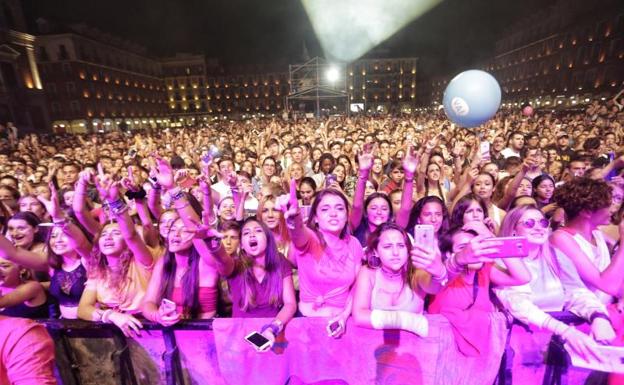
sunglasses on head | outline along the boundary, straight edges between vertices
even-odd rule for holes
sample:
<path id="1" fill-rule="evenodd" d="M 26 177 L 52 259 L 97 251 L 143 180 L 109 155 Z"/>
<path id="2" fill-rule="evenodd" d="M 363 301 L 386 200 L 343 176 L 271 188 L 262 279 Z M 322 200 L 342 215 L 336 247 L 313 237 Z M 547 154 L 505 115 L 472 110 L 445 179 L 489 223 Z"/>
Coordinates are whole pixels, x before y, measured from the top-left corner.
<path id="1" fill-rule="evenodd" d="M 545 218 L 543 218 L 539 220 L 533 219 L 528 219 L 524 221 L 520 221 L 519 223 L 520 223 L 527 228 L 530 229 L 534 228 L 538 223 L 540 227 L 544 228 L 548 228 L 550 224 L 550 220 Z"/>

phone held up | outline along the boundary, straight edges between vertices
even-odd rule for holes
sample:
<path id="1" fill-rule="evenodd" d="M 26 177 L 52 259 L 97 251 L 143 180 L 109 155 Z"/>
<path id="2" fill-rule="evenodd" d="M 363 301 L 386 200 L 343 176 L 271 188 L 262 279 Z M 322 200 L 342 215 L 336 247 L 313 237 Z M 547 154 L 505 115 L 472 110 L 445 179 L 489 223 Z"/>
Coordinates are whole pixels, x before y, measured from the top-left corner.
<path id="1" fill-rule="evenodd" d="M 425 224 L 417 224 L 414 228 L 414 244 L 417 244 L 428 250 L 433 250 L 435 246 L 435 242 L 434 238 L 435 234 L 433 225 Z"/>

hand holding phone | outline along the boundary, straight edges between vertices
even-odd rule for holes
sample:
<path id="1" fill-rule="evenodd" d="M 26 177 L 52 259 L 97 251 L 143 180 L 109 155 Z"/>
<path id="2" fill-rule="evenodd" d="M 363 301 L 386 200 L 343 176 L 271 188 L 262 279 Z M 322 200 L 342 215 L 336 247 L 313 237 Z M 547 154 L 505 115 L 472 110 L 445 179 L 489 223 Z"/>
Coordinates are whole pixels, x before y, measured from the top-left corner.
<path id="1" fill-rule="evenodd" d="M 425 224 L 417 224 L 414 228 L 414 243 L 419 245 L 423 248 L 427 250 L 433 250 L 435 246 L 435 238 L 434 240 L 435 233 L 433 225 Z"/>
<path id="2" fill-rule="evenodd" d="M 163 298 L 159 307 L 159 313 L 162 315 L 167 315 L 176 312 L 177 306 L 174 302 L 168 299 L 164 298 Z"/>
<path id="3" fill-rule="evenodd" d="M 326 178 L 325 179 L 325 187 L 328 188 L 334 183 L 337 182 L 337 176 L 334 174 L 327 174 Z"/>

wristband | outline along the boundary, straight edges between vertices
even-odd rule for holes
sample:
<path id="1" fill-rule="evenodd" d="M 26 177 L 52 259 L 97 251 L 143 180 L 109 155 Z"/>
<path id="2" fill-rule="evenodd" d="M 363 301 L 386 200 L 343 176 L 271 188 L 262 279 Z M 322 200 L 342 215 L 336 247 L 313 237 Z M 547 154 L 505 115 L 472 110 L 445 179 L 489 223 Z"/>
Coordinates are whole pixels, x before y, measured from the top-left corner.
<path id="1" fill-rule="evenodd" d="M 268 329 L 270 329 L 273 335 L 276 336 L 279 334 L 280 330 L 279 326 L 273 323 L 269 324 L 267 324 L 262 327 L 260 331 L 260 335 L 261 334 Z"/>
<path id="2" fill-rule="evenodd" d="M 112 309 L 108 309 L 106 310 L 105 310 L 101 317 L 101 322 L 105 323 L 109 323 L 111 322 L 109 319 L 110 315 L 115 311 Z"/>
<path id="3" fill-rule="evenodd" d="M 608 315 L 600 312 L 595 312 L 590 315 L 589 320 L 590 323 L 593 323 L 594 320 L 599 318 L 608 321 L 610 324 L 611 322 L 611 321 Z"/>
<path id="4" fill-rule="evenodd" d="M 136 191 L 132 191 L 130 190 L 126 191 L 125 195 L 128 199 L 133 200 L 141 200 L 145 198 L 147 194 L 145 190 L 141 187 L 140 190 Z"/>

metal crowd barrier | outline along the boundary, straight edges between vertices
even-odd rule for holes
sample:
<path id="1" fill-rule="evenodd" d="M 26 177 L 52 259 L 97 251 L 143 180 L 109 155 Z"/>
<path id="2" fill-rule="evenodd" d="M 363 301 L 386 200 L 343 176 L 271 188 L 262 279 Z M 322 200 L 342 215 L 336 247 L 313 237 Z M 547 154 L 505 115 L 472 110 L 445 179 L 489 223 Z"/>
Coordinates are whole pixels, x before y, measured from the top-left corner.
<path id="1" fill-rule="evenodd" d="M 114 325 L 74 320 L 50 320 L 39 321 L 45 325 L 56 343 L 57 367 L 57 375 L 60 385 L 91 385 L 90 373 L 98 373 L 98 362 L 93 361 L 85 362 L 91 358 L 83 356 L 86 349 L 95 350 L 94 357 L 101 353 L 98 348 L 105 345 L 103 339 L 112 340 L 112 347 L 110 352 L 113 368 L 114 383 L 125 385 L 139 385 L 152 383 L 153 379 L 139 371 L 139 366 L 145 366 L 145 360 L 131 356 L 130 341 Z M 183 364 L 176 339 L 176 331 L 213 331 L 213 320 L 195 320 L 183 321 L 170 328 L 143 320 L 144 333 L 148 335 L 153 331 L 158 337 L 162 332 L 162 357 L 162 368 L 153 369 L 162 375 L 159 381 L 168 385 L 188 385 L 198 383 L 196 379 L 190 378 Z M 542 385 L 564 385 L 568 383 L 569 359 L 558 337 L 553 337 L 548 346 Z M 515 353 L 509 343 L 511 333 L 507 333 L 507 341 L 494 385 L 514 385 L 512 368 Z M 556 318 L 569 324 L 580 324 L 584 321 L 569 313 L 551 313 Z M 201 384 L 222 384 L 230 382 L 202 377 Z M 91 347 L 76 346 L 76 339 L 89 343 Z M 448 345 L 449 329 L 440 335 Z M 438 359 L 439 370 L 448 370 L 449 364 L 442 365 Z M 385 342 L 387 332 L 368 330 L 364 333 L 383 333 Z M 197 343 L 215 344 L 215 339 L 208 342 L 198 339 Z M 394 337 L 402 343 L 407 340 Z M 356 383 L 343 382 L 352 385 L 361 385 Z"/>

